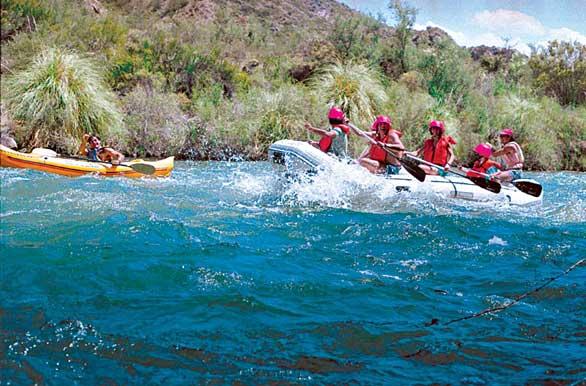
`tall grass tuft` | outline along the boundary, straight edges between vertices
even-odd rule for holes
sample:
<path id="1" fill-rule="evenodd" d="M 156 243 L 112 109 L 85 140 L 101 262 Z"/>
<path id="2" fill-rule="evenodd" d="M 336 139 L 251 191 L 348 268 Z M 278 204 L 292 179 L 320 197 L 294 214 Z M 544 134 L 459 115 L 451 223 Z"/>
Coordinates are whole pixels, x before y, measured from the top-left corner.
<path id="1" fill-rule="evenodd" d="M 364 64 L 352 62 L 330 65 L 326 66 L 313 77 L 310 83 L 311 87 L 330 105 L 335 105 L 339 106 L 348 114 L 349 118 L 365 123 L 372 121 L 375 115 L 388 98 L 383 86 L 380 73 Z"/>
<path id="2" fill-rule="evenodd" d="M 71 150 L 71 140 L 78 138 L 84 133 L 89 132 L 105 135 L 111 129 L 119 129 L 122 123 L 121 115 L 115 102 L 115 97 L 105 84 L 101 74 L 94 62 L 73 52 L 51 48 L 46 50 L 36 57 L 29 67 L 17 73 L 7 80 L 7 94 L 5 98 L 6 106 L 12 117 L 22 122 L 24 129 L 22 137 L 23 145 L 28 147 L 51 146 L 64 150 Z"/>

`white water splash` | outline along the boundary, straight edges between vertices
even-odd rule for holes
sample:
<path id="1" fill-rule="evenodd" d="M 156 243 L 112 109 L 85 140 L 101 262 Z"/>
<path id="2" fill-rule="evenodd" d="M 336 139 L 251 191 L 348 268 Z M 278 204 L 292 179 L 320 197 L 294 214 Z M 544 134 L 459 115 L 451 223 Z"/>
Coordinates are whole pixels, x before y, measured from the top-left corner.
<path id="1" fill-rule="evenodd" d="M 508 242 L 504 240 L 497 236 L 493 236 L 488 242 L 488 245 L 494 245 L 503 246 L 507 246 L 508 244 Z"/>

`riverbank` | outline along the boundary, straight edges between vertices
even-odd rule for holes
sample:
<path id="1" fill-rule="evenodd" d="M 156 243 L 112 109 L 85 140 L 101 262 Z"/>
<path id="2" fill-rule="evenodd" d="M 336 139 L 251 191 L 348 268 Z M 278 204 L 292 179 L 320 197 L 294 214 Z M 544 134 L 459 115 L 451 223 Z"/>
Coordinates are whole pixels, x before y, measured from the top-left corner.
<path id="1" fill-rule="evenodd" d="M 136 0 L 126 4 L 116 2 L 52 0 L 48 2 L 20 0 L 7 2 L 3 12 L 1 84 L 2 111 L 14 124 L 6 126 L 21 147 L 48 147 L 66 155 L 76 151 L 80 135 L 89 131 L 101 134 L 103 141 L 130 156 L 159 158 L 174 155 L 181 159 L 264 159 L 268 145 L 279 139 L 310 139 L 302 124 L 326 127 L 326 111 L 331 104 L 340 104 L 355 124 L 367 129 L 376 114 L 390 115 L 394 127 L 403 132 L 407 148 L 418 148 L 427 134 L 427 124 L 431 119 L 444 120 L 449 134 L 457 140 L 456 154 L 464 163 L 471 160 L 471 149 L 480 142 L 498 143 L 498 133 L 504 126 L 513 128 L 525 152 L 528 170 L 586 170 L 586 110 L 581 92 L 585 66 L 582 44 L 553 42 L 528 57 L 511 50 L 481 52 L 457 46 L 449 35 L 435 27 L 422 31 L 392 27 L 333 1 L 323 1 L 317 10 L 305 4 L 283 25 L 279 16 L 282 9 L 260 0 L 255 7 L 246 7 L 235 1 L 226 1 L 222 9 L 212 6 L 205 12 L 196 12 L 192 1 L 183 2 L 175 8 L 165 2 L 154 4 Z M 357 155 L 364 146 L 358 138 L 351 138 L 351 151 Z M 576 61 L 564 60 L 571 51 L 578 55 Z M 405 43 L 398 42 L 398 35 L 409 37 Z"/>

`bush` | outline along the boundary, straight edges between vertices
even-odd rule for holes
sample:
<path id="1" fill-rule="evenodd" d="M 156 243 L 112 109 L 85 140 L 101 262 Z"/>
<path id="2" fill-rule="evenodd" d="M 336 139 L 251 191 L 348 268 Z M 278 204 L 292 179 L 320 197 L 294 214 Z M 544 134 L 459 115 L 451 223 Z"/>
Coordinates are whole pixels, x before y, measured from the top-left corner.
<path id="1" fill-rule="evenodd" d="M 33 147 L 42 146 L 50 146 L 72 151 L 66 140 L 76 140 L 84 133 L 96 133 L 104 135 L 112 128 L 119 128 L 121 124 L 121 116 L 115 101 L 115 97 L 108 89 L 95 63 L 91 60 L 75 53 L 56 49 L 48 49 L 36 57 L 30 66 L 7 80 L 6 106 L 13 118 L 22 121 L 25 129 L 23 141 L 25 146 Z"/>
<path id="2" fill-rule="evenodd" d="M 37 24 L 48 18 L 52 17 L 53 13 L 49 4 L 49 7 L 44 0 L 1 0 L 0 14 L 2 21 L 0 24 L 0 41 L 3 42 L 12 38 L 21 31 L 34 32 L 37 28 Z"/>
<path id="3" fill-rule="evenodd" d="M 126 143 L 122 145 L 125 152 L 134 156 L 159 157 L 181 153 L 190 131 L 189 121 L 180 108 L 180 99 L 174 94 L 168 94 L 143 86 L 138 86 L 123 98 L 123 104 L 126 115 L 125 120 L 127 127 Z"/>
<path id="4" fill-rule="evenodd" d="M 564 105 L 573 104 L 586 104 L 586 46 L 578 43 L 551 41 L 547 48 L 539 50 L 532 55 L 528 63 L 533 72 L 533 81 L 535 86 L 540 89 L 547 95 L 557 98 L 560 103 Z"/>
<path id="5" fill-rule="evenodd" d="M 312 89 L 316 91 L 319 96 L 326 104 L 339 106 L 345 111 L 349 118 L 364 123 L 370 124 L 374 118 L 375 114 L 388 99 L 383 86 L 380 73 L 364 64 L 349 62 L 345 64 L 330 65 L 323 68 L 312 78 L 310 84 Z"/>
<path id="6" fill-rule="evenodd" d="M 418 66 L 420 72 L 423 73 L 427 80 L 429 94 L 441 102 L 458 105 L 462 102 L 462 99 L 472 87 L 473 83 L 473 76 L 475 72 L 472 66 L 467 65 L 470 61 L 469 55 L 467 51 L 450 42 L 442 41 L 436 49 L 430 52 L 422 53 Z"/>

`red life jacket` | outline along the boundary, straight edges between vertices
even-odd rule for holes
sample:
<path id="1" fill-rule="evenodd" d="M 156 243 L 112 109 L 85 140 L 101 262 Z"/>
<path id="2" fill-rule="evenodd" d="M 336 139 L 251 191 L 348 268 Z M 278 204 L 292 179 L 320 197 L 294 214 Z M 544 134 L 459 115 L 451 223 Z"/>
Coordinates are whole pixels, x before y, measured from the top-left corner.
<path id="1" fill-rule="evenodd" d="M 331 146 L 333 138 L 329 136 L 324 136 L 320 139 L 319 143 L 319 147 L 322 151 L 327 153 L 329 150 Z M 346 125 L 342 124 L 339 124 L 331 126 L 333 127 L 337 127 L 341 129 L 344 134 L 348 135 L 350 131 L 350 127 Z"/>
<path id="2" fill-rule="evenodd" d="M 423 157 L 425 161 L 433 163 L 440 166 L 444 166 L 448 160 L 448 150 L 451 144 L 455 144 L 456 142 L 452 137 L 448 136 L 441 136 L 434 148 L 433 138 L 428 139 L 424 142 L 423 151 Z"/>
<path id="3" fill-rule="evenodd" d="M 502 169 L 502 166 L 497 162 L 493 161 L 489 159 L 485 159 L 485 161 L 481 163 L 481 159 L 475 161 L 472 169 L 467 172 L 467 176 L 472 177 L 486 177 L 481 174 L 485 174 L 492 166 L 498 169 Z"/>
<path id="4" fill-rule="evenodd" d="M 378 161 L 382 163 L 386 163 L 387 153 L 383 148 L 377 145 L 371 144 L 369 152 L 369 158 Z M 377 137 L 374 138 L 379 140 L 378 141 L 386 144 L 390 141 L 392 132 L 396 133 L 399 137 L 402 136 L 402 132 L 392 129 L 391 129 L 386 136 L 380 139 Z"/>

